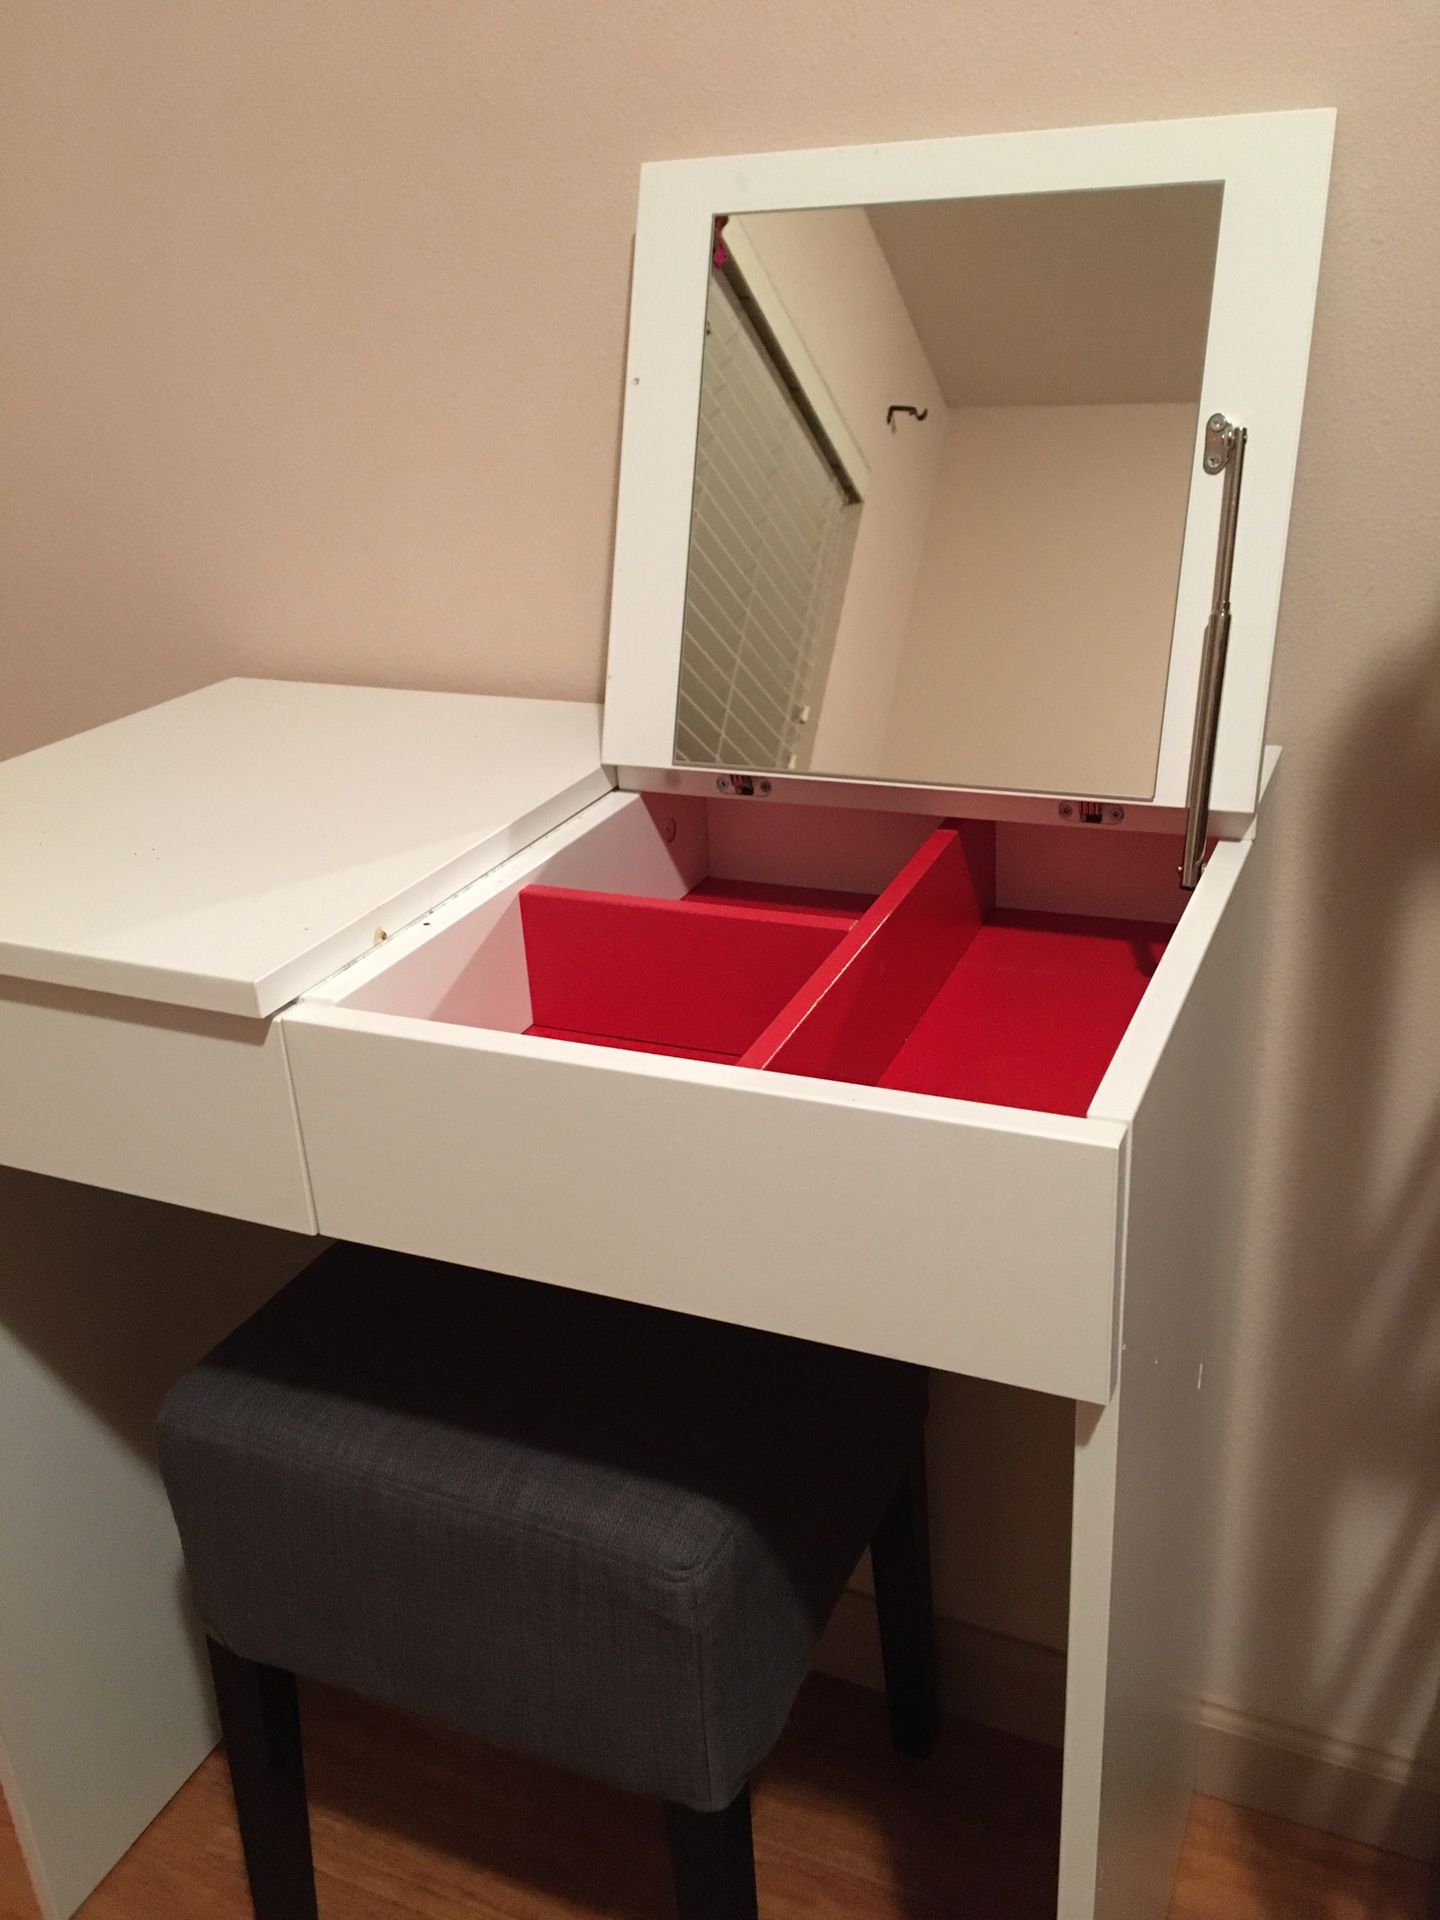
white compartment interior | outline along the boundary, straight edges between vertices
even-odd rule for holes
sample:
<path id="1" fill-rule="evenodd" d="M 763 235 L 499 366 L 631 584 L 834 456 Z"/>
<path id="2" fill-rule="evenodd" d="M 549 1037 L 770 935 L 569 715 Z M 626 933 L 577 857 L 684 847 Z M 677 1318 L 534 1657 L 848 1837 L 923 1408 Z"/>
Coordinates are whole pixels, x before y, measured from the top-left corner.
<path id="1" fill-rule="evenodd" d="M 616 794 L 587 810 L 587 815 L 542 843 L 433 911 L 337 980 L 327 997 L 348 1008 L 522 1034 L 532 1021 L 528 968 L 518 897 L 524 887 L 537 884 L 621 893 L 655 899 L 681 899 L 705 877 L 879 893 L 935 828 L 940 817 L 820 807 L 768 806 L 759 800 Z M 1001 824 L 997 828 L 997 906 L 1175 922 L 1186 900 L 1177 888 L 1178 840 L 1173 836 L 1115 828 Z"/>

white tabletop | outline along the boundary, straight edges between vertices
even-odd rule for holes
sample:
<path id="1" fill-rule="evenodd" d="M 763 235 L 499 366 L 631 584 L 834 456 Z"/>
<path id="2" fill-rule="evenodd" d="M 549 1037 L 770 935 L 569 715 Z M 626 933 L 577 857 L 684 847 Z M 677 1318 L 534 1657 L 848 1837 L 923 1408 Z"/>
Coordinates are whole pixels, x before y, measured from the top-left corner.
<path id="1" fill-rule="evenodd" d="M 609 790 L 599 759 L 600 709 L 590 704 L 235 679 L 0 764 L 0 975 L 245 1016 L 266 1016 L 408 921 Z"/>

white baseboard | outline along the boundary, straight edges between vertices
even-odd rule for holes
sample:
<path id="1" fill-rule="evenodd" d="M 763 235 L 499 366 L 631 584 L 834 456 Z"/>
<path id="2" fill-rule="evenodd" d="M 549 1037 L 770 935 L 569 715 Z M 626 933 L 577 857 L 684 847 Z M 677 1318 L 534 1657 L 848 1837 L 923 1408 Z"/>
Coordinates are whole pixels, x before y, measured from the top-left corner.
<path id="1" fill-rule="evenodd" d="M 1197 1785 L 1200 1792 L 1399 1854 L 1427 1860 L 1434 1854 L 1440 1827 L 1440 1773 L 1410 1757 L 1366 1747 L 1207 1701 L 1200 1704 Z"/>
<path id="2" fill-rule="evenodd" d="M 1398 1854 L 1429 1860 L 1440 1836 L 1440 1772 L 1404 1755 L 1368 1748 L 1207 1701 L 1198 1706 L 1197 1791 Z M 1064 1732 L 1065 1657 L 1060 1652 L 942 1617 L 938 1622 L 942 1702 L 947 1712 L 1023 1738 L 1059 1746 Z M 866 1593 L 851 1590 L 842 1597 L 816 1661 L 823 1671 L 877 1690 L 882 1682 L 873 1600 Z"/>

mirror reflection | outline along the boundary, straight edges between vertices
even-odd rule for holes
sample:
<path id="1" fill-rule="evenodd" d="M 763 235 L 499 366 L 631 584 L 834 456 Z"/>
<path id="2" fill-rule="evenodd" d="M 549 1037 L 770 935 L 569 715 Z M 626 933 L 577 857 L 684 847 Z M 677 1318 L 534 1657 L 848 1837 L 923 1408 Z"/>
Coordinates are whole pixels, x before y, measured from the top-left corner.
<path id="1" fill-rule="evenodd" d="M 675 747 L 676 763 L 945 785 L 1140 797 L 1153 794 L 1197 419 L 1221 200 L 1219 185 L 1190 185 L 716 217 L 713 234 Z"/>

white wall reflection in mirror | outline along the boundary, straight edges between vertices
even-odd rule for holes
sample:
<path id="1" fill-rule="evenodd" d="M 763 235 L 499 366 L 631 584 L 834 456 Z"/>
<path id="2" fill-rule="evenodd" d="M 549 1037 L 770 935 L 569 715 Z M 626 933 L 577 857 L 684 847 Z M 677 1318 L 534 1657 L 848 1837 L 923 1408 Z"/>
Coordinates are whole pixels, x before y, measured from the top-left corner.
<path id="1" fill-rule="evenodd" d="M 1220 217 L 1219 185 L 1187 185 L 718 216 L 709 287 L 675 746 L 675 762 L 930 784 L 1147 798 L 1154 790 Z"/>

